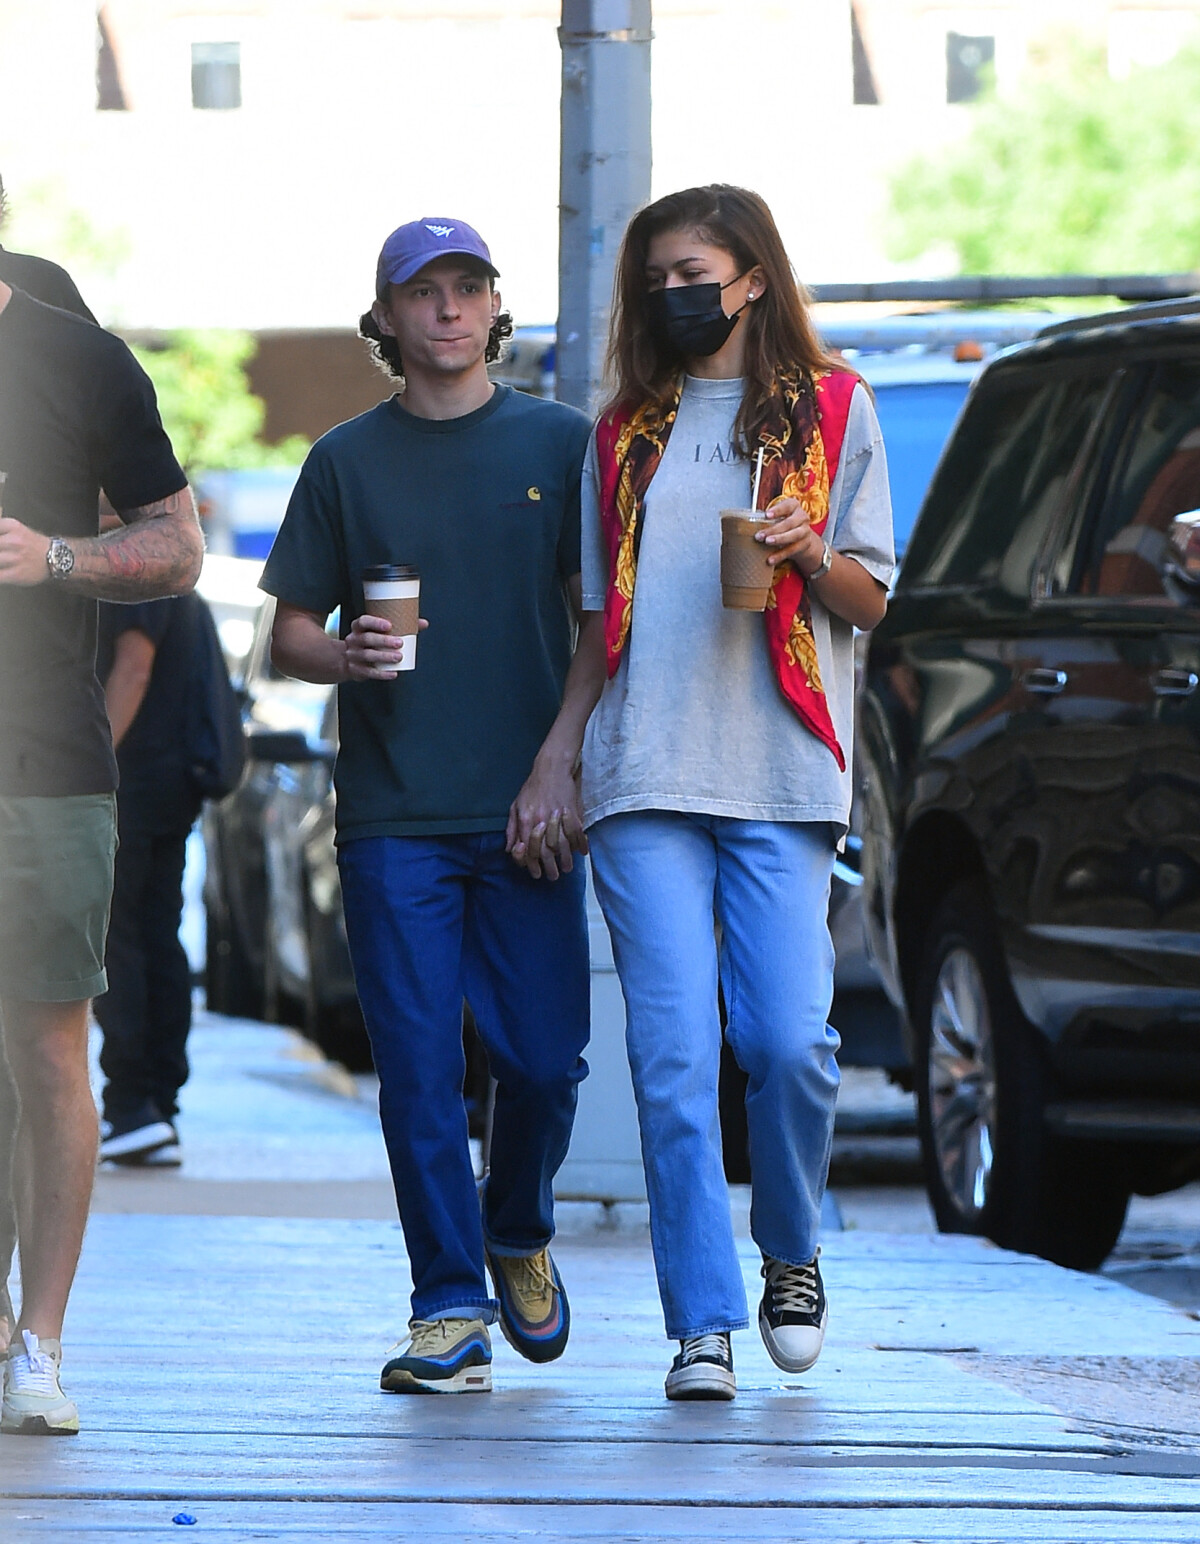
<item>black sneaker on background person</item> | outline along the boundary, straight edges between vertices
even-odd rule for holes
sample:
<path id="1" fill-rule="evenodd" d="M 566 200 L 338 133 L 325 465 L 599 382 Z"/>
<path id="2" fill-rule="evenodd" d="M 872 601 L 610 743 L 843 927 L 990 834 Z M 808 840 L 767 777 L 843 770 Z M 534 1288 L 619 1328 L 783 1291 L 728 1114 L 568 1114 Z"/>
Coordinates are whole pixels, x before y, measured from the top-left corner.
<path id="1" fill-rule="evenodd" d="M 768 1353 L 777 1366 L 792 1373 L 804 1372 L 815 1364 L 822 1349 L 828 1317 L 828 1306 L 819 1268 L 819 1250 L 812 1260 L 802 1265 L 794 1265 L 766 1256 L 761 1270 L 765 1283 L 758 1319 L 760 1331 Z"/>
<path id="2" fill-rule="evenodd" d="M 736 1390 L 730 1334 L 725 1332 L 715 1332 L 684 1338 L 680 1343 L 681 1350 L 674 1360 L 665 1382 L 666 1397 L 670 1400 L 733 1400 Z"/>
<path id="3" fill-rule="evenodd" d="M 101 1125 L 100 1160 L 121 1164 L 142 1163 L 152 1154 L 173 1144 L 178 1147 L 178 1139 L 173 1125 L 165 1119 L 152 1101 L 148 1100 L 132 1112 L 103 1120 Z"/>
<path id="4" fill-rule="evenodd" d="M 173 1121 L 168 1121 L 172 1134 L 171 1140 L 163 1146 L 142 1153 L 131 1159 L 125 1161 L 127 1166 L 134 1166 L 148 1168 L 177 1168 L 182 1166 L 183 1159 L 181 1146 L 177 1131 Z"/>

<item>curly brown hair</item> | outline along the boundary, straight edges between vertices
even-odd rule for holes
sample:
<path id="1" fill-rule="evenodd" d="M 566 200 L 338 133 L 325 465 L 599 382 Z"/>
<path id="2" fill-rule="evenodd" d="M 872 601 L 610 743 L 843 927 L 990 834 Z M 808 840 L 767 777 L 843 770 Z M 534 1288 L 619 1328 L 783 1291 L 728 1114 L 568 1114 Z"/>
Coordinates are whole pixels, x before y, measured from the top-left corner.
<path id="1" fill-rule="evenodd" d="M 368 342 L 374 362 L 388 375 L 399 380 L 404 380 L 403 363 L 397 341 L 394 337 L 383 333 L 377 324 L 372 310 L 368 310 L 359 318 L 359 336 Z M 514 325 L 511 313 L 500 311 L 490 329 L 484 355 L 485 363 L 493 363 L 501 357 L 504 345 L 513 335 Z"/>
<path id="2" fill-rule="evenodd" d="M 743 452 L 751 448 L 763 423 L 783 410 L 780 373 L 800 371 L 809 377 L 821 370 L 845 367 L 823 349 L 809 311 L 809 296 L 796 278 L 769 207 L 759 194 L 729 184 L 714 184 L 682 190 L 649 204 L 636 214 L 626 230 L 617 264 L 606 366 L 611 395 L 604 411 L 635 407 L 651 400 L 665 407 L 671 401 L 686 360 L 663 346 L 649 329 L 646 266 L 650 241 L 664 232 L 686 231 L 732 255 L 740 274 L 759 266 L 768 278 L 765 291 L 744 316 L 746 389 L 733 430 Z"/>

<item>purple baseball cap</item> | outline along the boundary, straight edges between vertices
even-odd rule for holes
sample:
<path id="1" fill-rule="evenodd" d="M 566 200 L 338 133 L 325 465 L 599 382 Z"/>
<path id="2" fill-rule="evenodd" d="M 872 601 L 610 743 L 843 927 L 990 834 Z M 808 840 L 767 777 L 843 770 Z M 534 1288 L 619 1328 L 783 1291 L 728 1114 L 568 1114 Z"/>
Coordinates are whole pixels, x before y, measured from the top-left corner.
<path id="1" fill-rule="evenodd" d="M 489 249 L 477 231 L 460 220 L 430 217 L 410 222 L 394 230 L 384 243 L 378 260 L 376 286 L 377 296 L 382 298 L 387 284 L 404 284 L 430 262 L 449 254 L 460 254 L 476 258 L 494 279 L 500 274 L 492 262 Z"/>

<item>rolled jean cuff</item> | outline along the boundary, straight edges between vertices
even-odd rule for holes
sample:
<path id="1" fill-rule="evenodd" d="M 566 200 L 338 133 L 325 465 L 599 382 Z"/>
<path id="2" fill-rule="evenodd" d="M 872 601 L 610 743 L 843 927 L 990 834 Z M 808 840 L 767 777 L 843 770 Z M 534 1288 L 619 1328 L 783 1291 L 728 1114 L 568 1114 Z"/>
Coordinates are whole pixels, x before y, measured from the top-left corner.
<path id="1" fill-rule="evenodd" d="M 542 1243 L 531 1246 L 527 1243 L 520 1246 L 509 1246 L 497 1241 L 485 1232 L 485 1247 L 488 1253 L 503 1258 L 532 1258 L 548 1248 L 553 1238 L 553 1233 L 547 1235 Z"/>
<path id="2" fill-rule="evenodd" d="M 765 1260 L 769 1259 L 789 1266 L 802 1267 L 811 1264 L 819 1253 L 819 1245 L 815 1242 L 811 1251 L 804 1259 L 792 1258 L 788 1252 L 778 1253 L 770 1249 L 756 1237 L 754 1242 Z"/>
<path id="3" fill-rule="evenodd" d="M 414 1318 L 429 1322 L 453 1318 L 480 1319 L 489 1326 L 497 1321 L 499 1313 L 499 1305 L 496 1299 L 482 1299 L 474 1302 L 449 1304 L 427 1311 L 418 1313 L 414 1312 Z"/>
<path id="4" fill-rule="evenodd" d="M 668 1327 L 665 1334 L 669 1340 L 682 1340 L 708 1334 L 728 1334 L 749 1328 L 749 1319 L 744 1317 L 737 1320 L 716 1322 L 696 1328 L 679 1329 Z"/>

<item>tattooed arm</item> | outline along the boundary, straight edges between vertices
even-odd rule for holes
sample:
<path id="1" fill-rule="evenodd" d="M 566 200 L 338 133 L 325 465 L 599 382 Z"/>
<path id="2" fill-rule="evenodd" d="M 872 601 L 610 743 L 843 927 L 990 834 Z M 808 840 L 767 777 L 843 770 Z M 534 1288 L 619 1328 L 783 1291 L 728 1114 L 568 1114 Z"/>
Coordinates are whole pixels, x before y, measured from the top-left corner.
<path id="1" fill-rule="evenodd" d="M 52 579 L 46 561 L 51 538 L 14 520 L 0 516 L 0 584 L 31 586 L 49 582 L 74 593 L 117 602 L 134 602 L 187 593 L 193 588 L 200 571 L 204 545 L 191 490 L 187 487 L 168 497 L 120 514 L 126 524 L 120 529 L 95 537 L 67 539 L 75 560 L 71 573 L 63 579 Z"/>

